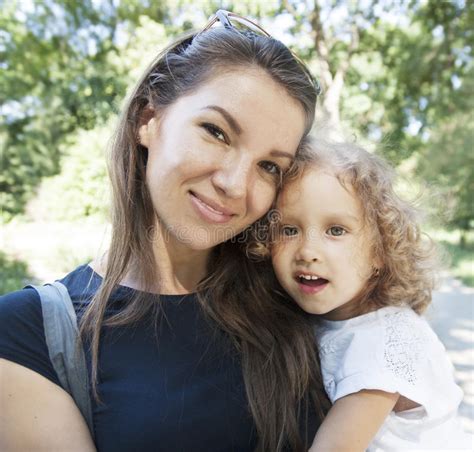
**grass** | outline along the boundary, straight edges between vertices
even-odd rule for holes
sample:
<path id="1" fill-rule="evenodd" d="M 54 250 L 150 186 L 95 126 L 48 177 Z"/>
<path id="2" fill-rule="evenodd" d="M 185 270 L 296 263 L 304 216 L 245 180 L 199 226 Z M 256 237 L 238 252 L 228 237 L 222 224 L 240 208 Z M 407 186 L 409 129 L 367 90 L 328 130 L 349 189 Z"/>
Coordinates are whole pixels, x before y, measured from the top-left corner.
<path id="1" fill-rule="evenodd" d="M 4 253 L 0 251 L 0 295 L 17 290 L 35 279 L 29 274 L 27 264 L 21 261 L 9 257 Z"/>

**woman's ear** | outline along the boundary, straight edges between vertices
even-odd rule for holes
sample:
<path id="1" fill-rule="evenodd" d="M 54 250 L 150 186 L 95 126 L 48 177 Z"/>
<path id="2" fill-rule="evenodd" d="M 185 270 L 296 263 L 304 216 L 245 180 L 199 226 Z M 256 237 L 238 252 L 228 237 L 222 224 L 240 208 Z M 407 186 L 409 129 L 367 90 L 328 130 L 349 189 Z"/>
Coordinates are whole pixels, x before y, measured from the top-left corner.
<path id="1" fill-rule="evenodd" d="M 153 120 L 155 117 L 156 113 L 155 109 L 151 106 L 147 105 L 142 112 L 140 116 L 138 132 L 137 137 L 139 143 L 146 148 L 148 148 L 150 143 L 150 136 L 151 132 L 150 125 L 153 124 Z"/>

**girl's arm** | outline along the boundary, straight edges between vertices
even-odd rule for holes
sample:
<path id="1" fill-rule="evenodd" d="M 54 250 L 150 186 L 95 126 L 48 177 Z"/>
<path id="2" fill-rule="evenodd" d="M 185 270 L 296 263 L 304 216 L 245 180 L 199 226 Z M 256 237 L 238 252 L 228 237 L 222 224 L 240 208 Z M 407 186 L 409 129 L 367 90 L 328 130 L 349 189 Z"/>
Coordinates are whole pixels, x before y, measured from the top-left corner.
<path id="1" fill-rule="evenodd" d="M 318 431 L 309 452 L 320 452 L 365 451 L 386 418 L 393 409 L 399 397 L 399 393 L 392 393 L 376 390 L 364 390 L 338 399 L 330 410 Z"/>
<path id="2" fill-rule="evenodd" d="M 0 359 L 0 450 L 11 452 L 35 451 L 52 452 L 95 452 L 95 447 L 83 417 L 71 397 L 61 388 L 39 374 L 23 366 L 4 359 Z"/>

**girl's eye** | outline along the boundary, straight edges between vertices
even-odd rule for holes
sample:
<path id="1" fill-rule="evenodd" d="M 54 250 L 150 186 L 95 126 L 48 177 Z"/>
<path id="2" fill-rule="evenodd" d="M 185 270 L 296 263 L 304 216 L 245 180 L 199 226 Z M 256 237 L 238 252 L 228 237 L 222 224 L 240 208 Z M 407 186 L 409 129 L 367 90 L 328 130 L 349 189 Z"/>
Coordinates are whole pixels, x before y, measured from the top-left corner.
<path id="1" fill-rule="evenodd" d="M 295 236 L 298 232 L 297 228 L 293 226 L 285 226 L 281 227 L 281 235 L 288 237 Z"/>
<path id="2" fill-rule="evenodd" d="M 269 161 L 264 161 L 259 164 L 261 168 L 262 168 L 268 173 L 276 176 L 281 177 L 282 173 L 280 166 L 273 162 Z"/>
<path id="3" fill-rule="evenodd" d="M 215 138 L 227 144 L 228 144 L 228 140 L 226 135 L 224 131 L 217 126 L 211 123 L 203 123 L 202 126 L 207 132 Z"/>
<path id="4" fill-rule="evenodd" d="M 333 236 L 338 237 L 343 235 L 347 232 L 343 227 L 337 226 L 332 226 L 327 230 L 327 234 Z"/>

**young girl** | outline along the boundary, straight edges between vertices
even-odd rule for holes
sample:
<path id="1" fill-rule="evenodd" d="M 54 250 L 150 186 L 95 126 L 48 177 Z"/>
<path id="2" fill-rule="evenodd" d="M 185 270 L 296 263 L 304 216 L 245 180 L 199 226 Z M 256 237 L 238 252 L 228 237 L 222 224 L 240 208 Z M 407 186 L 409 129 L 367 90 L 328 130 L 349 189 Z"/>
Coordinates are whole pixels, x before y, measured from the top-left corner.
<path id="1" fill-rule="evenodd" d="M 302 164 L 285 186 L 278 199 L 277 210 L 280 215 L 271 249 L 271 257 L 277 279 L 286 292 L 305 312 L 318 315 L 316 329 L 325 388 L 333 406 L 315 437 L 311 451 L 367 450 L 371 451 L 472 448 L 473 442 L 460 428 L 456 415 L 463 393 L 453 380 L 453 368 L 447 357 L 443 346 L 421 314 L 431 301 L 434 263 L 432 248 L 422 237 L 413 208 L 397 196 L 393 189 L 393 173 L 381 159 L 352 144 L 331 144 L 314 141 Z"/>

